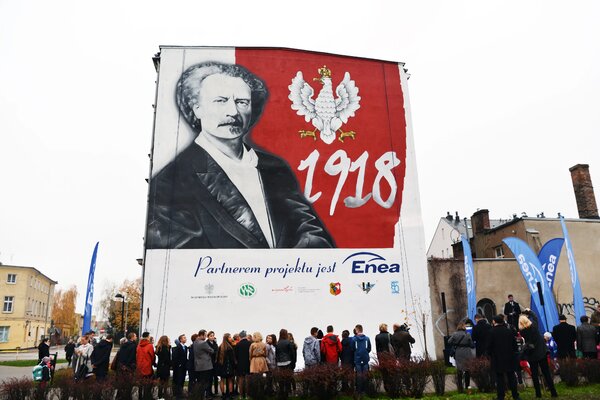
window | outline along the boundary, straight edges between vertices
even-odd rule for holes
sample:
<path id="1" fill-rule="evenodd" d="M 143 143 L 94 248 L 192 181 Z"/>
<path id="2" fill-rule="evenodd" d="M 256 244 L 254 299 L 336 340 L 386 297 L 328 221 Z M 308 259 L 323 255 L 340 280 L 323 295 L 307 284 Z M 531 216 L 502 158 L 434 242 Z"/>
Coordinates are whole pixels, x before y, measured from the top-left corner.
<path id="1" fill-rule="evenodd" d="M 8 342 L 9 334 L 9 326 L 0 326 L 0 343 L 3 343 Z"/>
<path id="2" fill-rule="evenodd" d="M 8 274 L 7 281 L 7 283 L 11 283 L 12 284 L 16 283 L 16 274 Z"/>
<path id="3" fill-rule="evenodd" d="M 14 296 L 5 296 L 4 299 L 3 312 L 7 312 L 11 313 L 13 312 L 13 308 Z"/>
<path id="4" fill-rule="evenodd" d="M 502 246 L 499 246 L 494 248 L 495 254 L 495 258 L 504 258 L 504 251 Z"/>

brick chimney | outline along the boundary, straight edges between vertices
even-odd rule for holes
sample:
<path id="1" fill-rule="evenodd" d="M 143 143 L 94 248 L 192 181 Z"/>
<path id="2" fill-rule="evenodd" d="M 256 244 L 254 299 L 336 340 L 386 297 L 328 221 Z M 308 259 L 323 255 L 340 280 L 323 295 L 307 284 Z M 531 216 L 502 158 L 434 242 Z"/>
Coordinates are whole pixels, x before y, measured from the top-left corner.
<path id="1" fill-rule="evenodd" d="M 572 179 L 576 201 L 579 214 L 579 218 L 586 219 L 599 219 L 598 210 L 594 193 L 588 164 L 577 164 L 569 169 Z"/>
<path id="2" fill-rule="evenodd" d="M 479 233 L 483 232 L 485 230 L 490 229 L 489 215 L 489 211 L 486 209 L 482 209 L 477 211 L 472 215 L 471 220 L 472 228 L 474 236 Z"/>

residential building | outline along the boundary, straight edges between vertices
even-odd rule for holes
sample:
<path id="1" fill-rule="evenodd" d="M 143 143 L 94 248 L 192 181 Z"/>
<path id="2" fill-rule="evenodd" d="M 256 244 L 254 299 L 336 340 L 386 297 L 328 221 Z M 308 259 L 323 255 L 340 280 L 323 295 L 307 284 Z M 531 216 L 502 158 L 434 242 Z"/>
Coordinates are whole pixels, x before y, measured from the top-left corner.
<path id="1" fill-rule="evenodd" d="M 520 303 L 522 308 L 530 307 L 530 293 L 515 257 L 502 241 L 506 237 L 515 237 L 524 241 L 537 253 L 549 239 L 564 237 L 559 218 L 547 218 L 541 214 L 536 217 L 516 217 L 497 226 L 492 226 L 487 209 L 480 209 L 473 214 L 468 224 L 473 229 L 470 242 L 473 259 L 476 288 L 477 310 L 489 319 L 495 314 L 502 313 L 508 294 L 513 294 L 516 301 Z M 600 255 L 600 222 L 587 165 L 577 165 L 570 169 L 580 218 L 564 218 L 571 242 L 586 310 L 590 315 L 600 302 L 600 281 L 596 277 Z M 458 242 L 452 245 L 454 258 L 429 258 L 428 265 L 430 291 L 437 355 L 441 356 L 443 345 L 443 336 L 454 331 L 458 322 L 465 318 L 467 304 L 462 243 Z M 573 294 L 569 263 L 564 246 L 557 265 L 553 292 L 559 313 L 565 314 L 574 324 Z M 442 311 L 441 292 L 445 293 L 447 316 Z M 445 327 L 448 320 L 448 331 Z"/>
<path id="2" fill-rule="evenodd" d="M 51 323 L 50 316 L 55 286 L 57 282 L 48 277 L 35 268 L 31 267 L 4 265 L 0 265 L 0 299 L 3 303 L 0 315 L 0 350 L 9 349 L 36 347 L 42 337 L 46 336 Z"/>

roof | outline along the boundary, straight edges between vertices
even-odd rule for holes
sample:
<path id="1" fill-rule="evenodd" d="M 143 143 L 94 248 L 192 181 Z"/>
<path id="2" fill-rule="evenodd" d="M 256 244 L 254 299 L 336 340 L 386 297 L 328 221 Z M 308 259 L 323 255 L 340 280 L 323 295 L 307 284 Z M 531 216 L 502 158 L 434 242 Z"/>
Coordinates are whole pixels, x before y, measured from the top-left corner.
<path id="1" fill-rule="evenodd" d="M 37 269 L 33 267 L 12 265 L 0 264 L 0 269 L 5 268 L 10 268 L 29 269 L 34 271 L 43 276 L 50 281 L 55 284 L 58 284 L 58 281 L 55 281 Z"/>
<path id="2" fill-rule="evenodd" d="M 560 218 L 532 217 L 519 217 L 509 220 L 504 220 L 503 223 L 495 226 L 493 226 L 490 219 L 490 231 L 498 229 L 504 228 L 520 221 L 552 222 L 555 223 L 560 222 Z M 596 223 L 600 223 L 600 219 L 595 219 L 565 218 L 565 222 L 575 222 Z"/>
<path id="3" fill-rule="evenodd" d="M 466 229 L 464 219 L 458 221 L 454 218 L 452 218 L 452 221 L 446 217 L 442 217 L 441 220 L 445 221 L 449 225 L 455 229 L 458 230 L 461 235 L 465 236 L 467 228 L 469 233 L 468 236 L 469 238 L 473 237 L 472 230 L 471 221 L 470 217 L 466 219 L 467 223 L 467 227 Z M 490 219 L 490 229 L 494 229 L 507 223 L 513 220 L 494 219 L 494 220 Z"/>

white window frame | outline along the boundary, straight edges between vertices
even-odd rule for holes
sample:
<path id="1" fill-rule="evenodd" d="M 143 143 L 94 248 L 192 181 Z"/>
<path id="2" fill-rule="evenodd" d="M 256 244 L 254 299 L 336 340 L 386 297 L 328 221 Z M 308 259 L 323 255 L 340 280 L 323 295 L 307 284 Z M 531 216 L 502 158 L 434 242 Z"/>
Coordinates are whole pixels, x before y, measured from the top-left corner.
<path id="1" fill-rule="evenodd" d="M 495 256 L 495 258 L 503 258 L 505 257 L 504 250 L 502 246 L 499 246 L 494 248 Z"/>
<path id="2" fill-rule="evenodd" d="M 17 274 L 15 274 L 9 273 L 7 277 L 7 284 L 16 284 L 17 280 Z M 11 279 L 12 277 L 12 281 Z"/>
<path id="3" fill-rule="evenodd" d="M 3 313 L 13 313 L 14 307 L 14 296 L 4 296 L 3 311 Z"/>
<path id="4" fill-rule="evenodd" d="M 10 326 L 0 326 L 0 343 L 5 343 L 9 341 L 9 338 Z"/>

